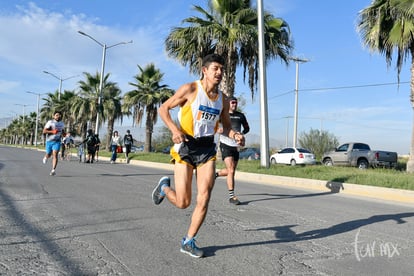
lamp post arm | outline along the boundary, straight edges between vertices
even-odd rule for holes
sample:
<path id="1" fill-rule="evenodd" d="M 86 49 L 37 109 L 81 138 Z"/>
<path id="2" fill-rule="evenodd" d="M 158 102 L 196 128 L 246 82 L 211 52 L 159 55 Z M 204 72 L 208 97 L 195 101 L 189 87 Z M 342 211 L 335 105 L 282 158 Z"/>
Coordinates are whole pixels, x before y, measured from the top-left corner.
<path id="1" fill-rule="evenodd" d="M 104 44 L 100 42 L 91 36 L 81 31 L 78 31 L 79 34 L 86 36 L 94 41 L 102 47 L 104 47 Z"/>
<path id="2" fill-rule="evenodd" d="M 131 41 L 124 42 L 120 42 L 110 46 L 106 46 L 106 49 L 108 49 L 119 45 L 133 43 L 133 40 L 129 40 Z"/>
<path id="3" fill-rule="evenodd" d="M 66 80 L 70 79 L 81 76 L 79 74 L 77 75 L 72 76 L 62 79 L 62 81 L 66 81 Z"/>
<path id="4" fill-rule="evenodd" d="M 61 78 L 52 73 L 48 71 L 43 70 L 45 71 L 42 72 L 50 75 L 54 77 L 59 80 L 61 80 Z"/>
<path id="5" fill-rule="evenodd" d="M 62 82 L 69 79 L 80 76 L 78 75 L 76 75 L 68 77 L 63 79 L 62 77 L 59 77 L 52 73 L 44 70 L 43 72 L 52 76 L 59 80 L 58 100 L 60 100 L 60 98 L 62 91 Z"/>

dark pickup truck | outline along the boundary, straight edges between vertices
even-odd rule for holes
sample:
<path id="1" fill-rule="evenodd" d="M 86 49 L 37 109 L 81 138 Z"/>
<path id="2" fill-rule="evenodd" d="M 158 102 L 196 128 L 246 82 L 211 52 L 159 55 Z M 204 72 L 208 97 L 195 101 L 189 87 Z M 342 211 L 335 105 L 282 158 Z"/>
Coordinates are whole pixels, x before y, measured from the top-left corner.
<path id="1" fill-rule="evenodd" d="M 335 165 L 342 166 L 352 166 L 360 168 L 365 169 L 369 167 L 381 167 L 394 168 L 397 166 L 398 156 L 397 152 L 393 152 L 378 150 L 371 150 L 369 145 L 364 143 L 354 142 L 349 142 L 351 143 L 346 143 L 338 147 L 333 151 L 326 153 L 322 156 L 322 162 L 324 165 L 331 166 Z"/>

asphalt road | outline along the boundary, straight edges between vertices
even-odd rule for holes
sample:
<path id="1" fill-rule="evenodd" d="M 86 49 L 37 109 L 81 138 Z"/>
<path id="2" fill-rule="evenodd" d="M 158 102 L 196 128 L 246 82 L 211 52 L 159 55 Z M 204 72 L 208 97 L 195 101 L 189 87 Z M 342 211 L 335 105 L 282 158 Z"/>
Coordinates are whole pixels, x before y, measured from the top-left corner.
<path id="1" fill-rule="evenodd" d="M 291 189 L 281 186 L 262 185 L 254 181 L 238 181 L 236 191 L 243 204 L 238 206 L 229 205 L 224 177 L 217 180 L 206 220 L 198 235 L 198 245 L 206 251 L 206 258 L 196 259 L 179 252 L 179 243 L 187 229 L 192 209 L 179 210 L 166 201 L 157 207 L 152 204 L 151 193 L 159 178 L 164 175 L 173 175 L 169 169 L 143 167 L 130 164 L 110 164 L 106 161 L 92 164 L 82 164 L 75 161 L 59 163 L 56 176 L 49 176 L 51 164 L 42 165 L 43 152 L 0 146 L 0 275 L 228 275 L 414 275 L 414 207 L 345 195 L 301 189 Z"/>

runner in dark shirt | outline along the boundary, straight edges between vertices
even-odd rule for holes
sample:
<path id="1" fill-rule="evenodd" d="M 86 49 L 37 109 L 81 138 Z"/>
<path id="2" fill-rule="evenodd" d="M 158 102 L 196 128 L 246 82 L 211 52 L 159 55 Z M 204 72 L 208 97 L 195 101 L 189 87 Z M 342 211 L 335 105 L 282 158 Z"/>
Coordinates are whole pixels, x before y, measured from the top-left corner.
<path id="1" fill-rule="evenodd" d="M 235 184 L 234 178 L 239 158 L 239 153 L 238 144 L 232 139 L 224 135 L 220 135 L 220 149 L 222 153 L 222 158 L 225 163 L 226 168 L 221 170 L 216 173 L 216 177 L 223 176 L 227 176 L 227 183 L 229 194 L 229 202 L 238 206 L 240 203 L 239 199 L 235 196 L 234 192 L 234 188 Z M 231 97 L 229 100 L 230 107 L 229 108 L 229 113 L 231 121 L 232 129 L 233 129 L 244 134 L 248 133 L 250 129 L 246 118 L 244 114 L 236 110 L 238 102 L 236 97 Z M 240 130 L 243 126 L 243 131 Z"/>
<path id="2" fill-rule="evenodd" d="M 133 144 L 133 138 L 131 134 L 130 135 L 130 130 L 127 130 L 127 132 L 124 136 L 123 141 L 123 143 L 125 147 L 125 154 L 126 162 L 129 163 L 129 153 L 131 152 L 131 148 Z"/>

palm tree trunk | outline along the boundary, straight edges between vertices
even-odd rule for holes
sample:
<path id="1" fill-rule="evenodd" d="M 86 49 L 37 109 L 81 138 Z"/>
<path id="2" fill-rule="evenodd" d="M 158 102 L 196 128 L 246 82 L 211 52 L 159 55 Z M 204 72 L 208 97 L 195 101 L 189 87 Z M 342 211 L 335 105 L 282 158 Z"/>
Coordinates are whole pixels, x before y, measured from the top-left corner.
<path id="1" fill-rule="evenodd" d="M 146 124 L 146 135 L 144 148 L 144 152 L 151 152 L 152 145 L 152 141 L 153 123 L 151 113 L 152 113 L 151 109 L 147 107 Z"/>
<path id="2" fill-rule="evenodd" d="M 110 119 L 109 121 L 108 119 L 108 132 L 107 134 L 106 145 L 105 149 L 110 149 L 110 146 L 112 134 L 114 130 L 114 120 Z M 101 139 L 100 137 L 101 141 L 104 141 Z"/>

